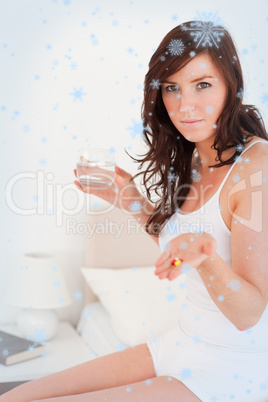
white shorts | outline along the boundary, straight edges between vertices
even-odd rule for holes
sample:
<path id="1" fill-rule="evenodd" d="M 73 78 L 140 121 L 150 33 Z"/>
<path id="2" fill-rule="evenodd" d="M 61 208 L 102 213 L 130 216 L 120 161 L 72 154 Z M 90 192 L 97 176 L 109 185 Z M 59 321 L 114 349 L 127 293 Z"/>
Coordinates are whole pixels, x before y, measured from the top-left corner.
<path id="1" fill-rule="evenodd" d="M 215 347 L 201 341 L 199 337 L 191 338 L 184 333 L 179 326 L 155 339 L 147 342 L 153 360 L 156 376 L 167 376 L 175 378 L 182 382 L 189 389 L 203 402 L 219 402 L 223 401 L 246 402 L 268 402 L 268 354 L 260 353 L 248 353 L 231 350 L 226 347 Z"/>

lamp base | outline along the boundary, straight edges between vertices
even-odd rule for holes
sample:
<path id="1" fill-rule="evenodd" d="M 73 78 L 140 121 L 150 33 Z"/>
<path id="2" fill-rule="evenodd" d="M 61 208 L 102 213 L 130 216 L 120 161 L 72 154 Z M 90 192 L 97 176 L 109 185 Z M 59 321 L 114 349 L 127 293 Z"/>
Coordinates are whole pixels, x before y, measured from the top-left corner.
<path id="1" fill-rule="evenodd" d="M 17 324 L 20 331 L 24 336 L 31 340 L 38 342 L 42 342 L 50 339 L 56 334 L 58 326 L 58 318 L 54 310 L 36 309 L 23 309 L 19 315 L 17 320 Z"/>

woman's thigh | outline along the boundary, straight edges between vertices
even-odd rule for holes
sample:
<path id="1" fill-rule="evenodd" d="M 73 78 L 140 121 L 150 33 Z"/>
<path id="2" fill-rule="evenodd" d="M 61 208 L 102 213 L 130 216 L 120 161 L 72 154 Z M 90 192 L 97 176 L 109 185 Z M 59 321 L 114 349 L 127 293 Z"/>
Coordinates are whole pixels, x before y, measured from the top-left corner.
<path id="1" fill-rule="evenodd" d="M 141 344 L 134 347 L 130 347 L 120 352 L 118 352 L 93 360 L 91 367 L 87 371 L 89 376 L 88 379 L 93 376 L 94 390 L 105 389 L 146 380 L 146 379 L 150 379 L 156 376 L 152 357 L 147 344 Z"/>
<path id="2" fill-rule="evenodd" d="M 14 389 L 0 397 L 0 402 L 18 401 L 25 402 L 41 399 L 80 394 L 116 387 L 143 381 L 155 377 L 155 372 L 153 363 L 150 352 L 146 344 L 142 344 L 124 350 L 100 357 L 90 361 L 57 373 L 26 383 Z"/>
<path id="3" fill-rule="evenodd" d="M 36 402 L 115 402 L 181 402 L 200 402 L 200 399 L 191 392 L 185 385 L 175 378 L 166 376 L 160 376 L 140 382 L 122 386 L 80 395 L 71 396 L 66 398 L 56 398 L 39 401 L 33 401 Z"/>

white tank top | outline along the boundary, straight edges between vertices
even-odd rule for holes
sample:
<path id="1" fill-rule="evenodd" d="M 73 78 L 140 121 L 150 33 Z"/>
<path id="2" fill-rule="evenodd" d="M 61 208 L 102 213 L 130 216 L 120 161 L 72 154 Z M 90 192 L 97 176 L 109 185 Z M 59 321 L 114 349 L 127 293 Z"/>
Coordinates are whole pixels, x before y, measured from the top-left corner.
<path id="1" fill-rule="evenodd" d="M 190 336 L 198 335 L 206 339 L 208 343 L 218 343 L 220 338 L 227 345 L 234 345 L 238 342 L 242 348 L 244 347 L 248 349 L 248 342 L 244 343 L 242 339 L 248 331 L 239 331 L 221 312 L 210 296 L 203 282 L 196 269 L 192 267 L 185 276 L 185 282 L 187 289 L 187 299 L 186 308 L 182 309 L 179 322 L 183 330 Z M 257 140 L 249 145 L 241 154 L 239 158 L 233 163 L 215 194 L 199 209 L 190 213 L 182 213 L 176 212 L 163 227 L 159 236 L 159 241 L 160 249 L 164 251 L 166 244 L 174 238 L 183 233 L 206 232 L 213 236 L 217 241 L 217 252 L 221 258 L 225 261 L 228 266 L 232 267 L 231 252 L 231 233 L 224 221 L 221 214 L 219 200 L 221 190 L 236 163 L 247 150 L 256 143 L 261 142 L 268 144 L 266 140 Z M 257 329 L 256 335 L 258 339 L 257 346 L 257 350 L 268 351 L 268 305 L 266 309 L 257 325 L 252 328 Z M 202 314 L 204 325 L 200 326 L 194 316 Z M 265 328 L 265 340 L 263 337 L 263 325 Z"/>

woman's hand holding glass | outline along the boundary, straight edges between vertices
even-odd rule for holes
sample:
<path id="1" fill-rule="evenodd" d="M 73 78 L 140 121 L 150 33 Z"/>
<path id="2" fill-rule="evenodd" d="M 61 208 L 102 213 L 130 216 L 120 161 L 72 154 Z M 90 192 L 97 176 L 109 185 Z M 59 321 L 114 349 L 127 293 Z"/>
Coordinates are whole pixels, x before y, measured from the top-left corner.
<path id="1" fill-rule="evenodd" d="M 102 161 L 98 160 L 93 161 L 91 157 L 90 161 L 85 153 L 80 155 L 77 165 L 77 169 L 74 169 L 74 173 L 78 180 L 74 181 L 77 188 L 85 193 L 92 194 L 102 199 L 118 208 L 125 210 L 128 212 L 133 212 L 132 204 L 135 203 L 137 212 L 139 210 L 136 205 L 140 205 L 140 207 L 144 204 L 145 200 L 138 190 L 134 181 L 131 181 L 132 175 L 114 164 L 115 160 L 110 157 L 112 156 L 102 155 Z M 93 148 L 94 155 L 96 160 L 96 153 Z M 109 166 L 109 169 L 104 167 Z"/>

